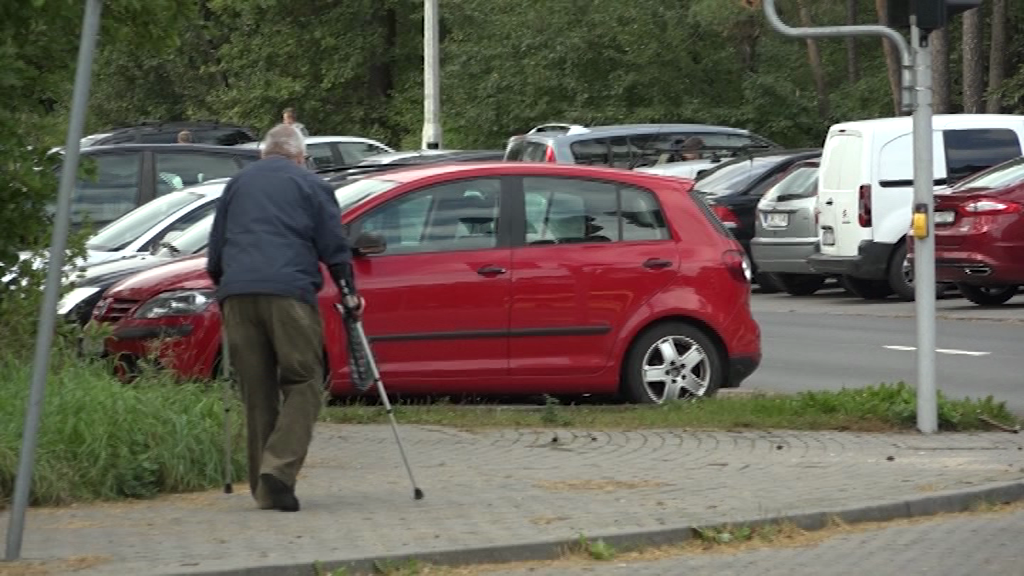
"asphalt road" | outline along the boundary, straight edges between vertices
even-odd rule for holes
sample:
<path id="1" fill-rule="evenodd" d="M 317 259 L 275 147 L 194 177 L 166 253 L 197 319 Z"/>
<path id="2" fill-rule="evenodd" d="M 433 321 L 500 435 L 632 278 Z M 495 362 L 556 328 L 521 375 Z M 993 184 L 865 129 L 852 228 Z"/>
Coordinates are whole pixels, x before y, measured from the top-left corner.
<path id="1" fill-rule="evenodd" d="M 810 297 L 795 297 L 784 294 L 767 295 L 754 293 L 752 308 L 762 328 L 763 361 L 761 366 L 742 387 L 786 392 L 819 389 L 835 389 L 903 380 L 912 385 L 916 380 L 916 325 L 914 303 L 897 301 L 869 302 L 832 289 Z M 1024 414 L 1024 297 L 1020 295 L 1001 308 L 981 308 L 957 296 L 937 301 L 937 386 L 947 395 L 955 397 L 992 395 L 1018 414 Z"/>

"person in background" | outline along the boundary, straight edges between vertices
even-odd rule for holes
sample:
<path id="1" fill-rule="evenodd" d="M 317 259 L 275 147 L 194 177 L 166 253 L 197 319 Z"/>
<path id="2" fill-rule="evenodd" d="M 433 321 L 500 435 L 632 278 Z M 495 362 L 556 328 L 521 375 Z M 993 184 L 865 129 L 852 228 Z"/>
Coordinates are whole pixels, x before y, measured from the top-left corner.
<path id="1" fill-rule="evenodd" d="M 184 130 L 179 132 L 177 136 L 177 143 L 182 144 L 189 144 L 194 143 L 193 135 L 189 130 Z"/>
<path id="2" fill-rule="evenodd" d="M 296 120 L 294 109 L 290 107 L 284 109 L 282 116 L 283 116 L 283 123 L 294 127 L 305 137 L 310 136 L 304 125 Z"/>
<path id="3" fill-rule="evenodd" d="M 355 291 L 350 245 L 342 228 L 341 213 L 332 187 L 305 167 L 306 141 L 293 125 L 279 124 L 268 132 L 261 151 L 261 159 L 247 166 L 229 180 L 215 211 L 208 247 L 207 271 L 216 288 L 232 371 L 237 377 L 246 413 L 249 486 L 259 508 L 293 512 L 300 509 L 294 489 L 307 454 L 322 404 L 325 378 L 323 327 L 316 297 L 324 284 L 319 263 L 323 263 L 336 284 L 345 283 Z M 343 304 L 358 317 L 365 306 L 362 298 L 355 294 Z"/>

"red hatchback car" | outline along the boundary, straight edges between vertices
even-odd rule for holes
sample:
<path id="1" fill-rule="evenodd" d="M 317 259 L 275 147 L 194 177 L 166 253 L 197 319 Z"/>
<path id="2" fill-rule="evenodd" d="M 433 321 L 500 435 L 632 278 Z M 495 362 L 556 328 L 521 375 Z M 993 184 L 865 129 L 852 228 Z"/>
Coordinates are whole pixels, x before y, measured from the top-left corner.
<path id="1" fill-rule="evenodd" d="M 1000 305 L 1010 300 L 1024 283 L 1024 156 L 998 165 L 958 183 L 946 192 L 935 194 L 934 209 L 936 253 L 936 277 L 939 282 L 955 283 L 964 297 L 978 305 Z"/>
<path id="2" fill-rule="evenodd" d="M 405 394 L 535 395 L 620 394 L 640 404 L 714 393 L 720 387 L 736 387 L 761 364 L 760 330 L 750 311 L 750 265 L 738 243 L 693 192 L 691 181 L 607 168 L 503 162 L 436 165 L 391 171 L 364 178 L 336 191 L 354 247 L 357 283 L 368 304 L 364 324 L 389 391 Z M 190 379 L 215 376 L 220 362 L 220 317 L 202 255 L 141 273 L 110 288 L 95 310 L 94 320 L 113 324 L 114 336 L 106 342 L 107 352 L 130 362 L 153 352 L 163 365 Z M 349 380 L 344 333 L 334 306 L 339 296 L 324 270 L 324 287 L 318 297 L 324 321 L 330 392 L 337 397 L 357 394 Z"/>

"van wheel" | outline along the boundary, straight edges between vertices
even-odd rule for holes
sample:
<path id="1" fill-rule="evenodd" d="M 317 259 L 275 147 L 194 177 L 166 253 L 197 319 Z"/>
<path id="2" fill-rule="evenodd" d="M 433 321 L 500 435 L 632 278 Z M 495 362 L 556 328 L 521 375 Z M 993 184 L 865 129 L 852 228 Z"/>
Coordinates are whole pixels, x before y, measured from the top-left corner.
<path id="1" fill-rule="evenodd" d="M 850 276 L 843 276 L 842 281 L 845 288 L 856 296 L 868 300 L 879 300 L 884 299 L 891 295 L 893 292 L 888 280 L 876 280 L 852 277 Z"/>
<path id="2" fill-rule="evenodd" d="M 778 274 L 774 276 L 786 293 L 795 296 L 807 296 L 812 295 L 822 288 L 825 282 L 825 276 L 805 274 Z"/>
<path id="3" fill-rule="evenodd" d="M 725 365 L 720 351 L 713 340 L 701 329 L 683 322 L 667 322 L 655 326 L 638 336 L 627 353 L 623 374 L 623 388 L 630 401 L 643 404 L 659 404 L 674 400 L 691 400 L 715 394 L 725 380 Z"/>
<path id="4" fill-rule="evenodd" d="M 890 261 L 888 273 L 888 282 L 893 291 L 901 300 L 908 301 L 914 301 L 915 297 L 915 290 L 913 282 L 913 268 L 910 264 L 907 254 L 907 246 L 904 241 L 896 248 Z"/>
<path id="5" fill-rule="evenodd" d="M 1000 286 L 979 286 L 964 284 L 957 284 L 958 289 L 964 297 L 973 303 L 982 306 L 992 306 L 1001 305 L 1007 302 L 1017 294 L 1018 289 L 1018 285 Z"/>

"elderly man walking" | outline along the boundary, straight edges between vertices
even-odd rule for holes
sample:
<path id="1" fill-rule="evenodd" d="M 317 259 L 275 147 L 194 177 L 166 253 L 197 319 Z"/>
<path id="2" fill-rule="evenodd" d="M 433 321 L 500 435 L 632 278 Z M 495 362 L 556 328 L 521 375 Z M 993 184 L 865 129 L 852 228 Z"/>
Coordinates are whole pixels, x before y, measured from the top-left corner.
<path id="1" fill-rule="evenodd" d="M 280 124 L 269 131 L 264 141 L 261 159 L 240 171 L 228 183 L 216 209 L 209 242 L 207 270 L 217 289 L 228 350 L 244 401 L 247 425 L 249 485 L 259 508 L 298 512 L 300 503 L 295 495 L 296 479 L 306 457 L 321 406 L 325 378 L 323 329 L 316 296 L 322 287 L 321 262 L 326 265 L 335 283 L 347 282 L 354 289 L 350 246 L 343 232 L 339 208 L 332 187 L 305 168 L 305 139 L 292 125 Z M 358 296 L 348 305 L 361 314 L 363 301 Z"/>

